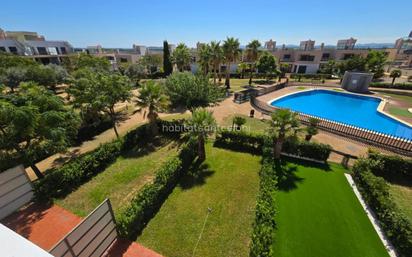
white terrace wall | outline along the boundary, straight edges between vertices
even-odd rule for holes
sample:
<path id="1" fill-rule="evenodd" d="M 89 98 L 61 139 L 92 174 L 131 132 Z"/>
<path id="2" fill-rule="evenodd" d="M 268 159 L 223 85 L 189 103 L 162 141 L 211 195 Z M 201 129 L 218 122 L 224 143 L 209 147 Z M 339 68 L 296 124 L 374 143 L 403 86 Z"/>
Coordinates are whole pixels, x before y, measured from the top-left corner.
<path id="1" fill-rule="evenodd" d="M 31 182 L 27 175 L 23 166 L 19 164 L 19 166 L 12 168 L 0 173 L 0 220 L 6 217 L 24 205 L 28 203 L 32 199 L 33 195 L 33 190 Z"/>

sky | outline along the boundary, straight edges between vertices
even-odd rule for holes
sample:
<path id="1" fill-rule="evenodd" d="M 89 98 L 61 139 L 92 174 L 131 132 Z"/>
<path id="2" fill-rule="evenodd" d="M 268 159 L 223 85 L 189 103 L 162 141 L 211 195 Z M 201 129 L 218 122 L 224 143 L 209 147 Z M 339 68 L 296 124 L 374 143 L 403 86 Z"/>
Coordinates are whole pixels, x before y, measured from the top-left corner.
<path id="1" fill-rule="evenodd" d="M 0 27 L 4 30 L 13 30 L 36 31 L 50 40 L 66 40 L 76 47 L 83 47 L 99 44 L 105 47 L 130 47 L 134 44 L 153 46 L 160 46 L 165 39 L 172 43 L 185 43 L 190 46 L 195 46 L 197 42 L 207 42 L 213 40 L 224 40 L 228 35 L 238 38 L 243 46 L 255 38 L 263 42 L 273 38 L 279 44 L 298 44 L 302 40 L 313 39 L 318 44 L 322 43 L 335 45 L 337 40 L 352 37 L 357 38 L 359 43 L 393 43 L 398 38 L 407 36 L 412 29 L 412 0 L 394 0 L 390 1 L 374 0 L 354 0 L 336 1 L 314 0 L 278 0 L 274 1 L 262 0 L 245 1 L 205 0 L 153 0 L 149 1 L 131 0 L 69 0 L 65 1 L 47 0 L 20 0 L 16 1 L 2 1 L 0 8 Z"/>

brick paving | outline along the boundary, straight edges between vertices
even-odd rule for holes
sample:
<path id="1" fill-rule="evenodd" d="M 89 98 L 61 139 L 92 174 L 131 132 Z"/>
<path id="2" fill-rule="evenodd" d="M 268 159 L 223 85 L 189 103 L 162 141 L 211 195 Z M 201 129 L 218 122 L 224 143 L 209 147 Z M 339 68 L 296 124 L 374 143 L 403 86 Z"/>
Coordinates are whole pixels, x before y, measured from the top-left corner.
<path id="1" fill-rule="evenodd" d="M 81 222 L 81 218 L 56 205 L 39 205 L 33 203 L 12 214 L 1 221 L 3 224 L 22 236 L 26 238 L 38 246 L 47 251 L 48 251 L 79 223 Z"/>
<path id="2" fill-rule="evenodd" d="M 104 256 L 105 257 L 163 257 L 163 256 L 135 242 L 133 242 L 123 239 L 118 239 L 114 244 Z"/>

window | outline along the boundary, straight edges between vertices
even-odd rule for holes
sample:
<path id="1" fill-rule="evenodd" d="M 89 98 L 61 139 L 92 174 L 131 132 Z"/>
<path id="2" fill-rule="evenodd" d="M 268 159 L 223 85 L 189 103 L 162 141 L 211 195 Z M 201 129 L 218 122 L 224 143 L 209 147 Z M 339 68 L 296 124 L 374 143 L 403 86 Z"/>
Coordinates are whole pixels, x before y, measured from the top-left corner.
<path id="1" fill-rule="evenodd" d="M 355 54 L 351 53 L 349 54 L 344 54 L 343 59 L 344 60 L 350 59 L 351 58 L 355 56 Z"/>
<path id="2" fill-rule="evenodd" d="M 0 52 L 6 52 L 6 48 L 4 47 L 0 47 Z"/>
<path id="3" fill-rule="evenodd" d="M 17 48 L 15 47 L 9 47 L 9 51 L 14 54 L 18 54 Z"/>
<path id="4" fill-rule="evenodd" d="M 47 49 L 50 55 L 58 55 L 57 48 L 55 47 L 48 47 Z"/>
<path id="5" fill-rule="evenodd" d="M 67 54 L 66 48 L 64 47 L 60 47 L 61 53 L 62 54 Z"/>
<path id="6" fill-rule="evenodd" d="M 39 55 L 48 55 L 48 54 L 45 47 L 37 47 L 37 52 L 38 50 Z"/>
<path id="7" fill-rule="evenodd" d="M 128 62 L 127 58 L 123 57 L 121 57 L 120 60 L 121 63 L 127 63 Z"/>
<path id="8" fill-rule="evenodd" d="M 322 56 L 322 61 L 327 60 L 329 60 L 330 56 L 330 53 L 323 53 Z"/>
<path id="9" fill-rule="evenodd" d="M 287 60 L 291 58 L 291 55 L 289 54 L 285 54 L 283 57 L 284 60 Z"/>
<path id="10" fill-rule="evenodd" d="M 310 62 L 314 61 L 315 56 L 309 55 L 301 55 L 300 57 L 300 61 L 310 61 Z"/>
<path id="11" fill-rule="evenodd" d="M 110 61 L 114 61 L 115 60 L 113 56 L 107 56 L 106 58 Z"/>

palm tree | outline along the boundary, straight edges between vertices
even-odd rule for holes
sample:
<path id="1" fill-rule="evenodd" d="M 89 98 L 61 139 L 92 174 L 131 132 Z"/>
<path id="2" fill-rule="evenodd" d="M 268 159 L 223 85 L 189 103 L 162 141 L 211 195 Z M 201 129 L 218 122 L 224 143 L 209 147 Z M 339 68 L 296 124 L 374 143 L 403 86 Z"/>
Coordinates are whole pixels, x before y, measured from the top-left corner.
<path id="1" fill-rule="evenodd" d="M 271 124 L 271 128 L 269 131 L 270 135 L 274 138 L 274 157 L 279 160 L 283 144 L 286 140 L 291 138 L 296 137 L 297 133 L 299 130 L 299 122 L 297 118 L 297 114 L 287 109 L 277 109 L 271 116 L 272 119 Z"/>
<path id="2" fill-rule="evenodd" d="M 315 118 L 309 118 L 309 124 L 306 128 L 306 134 L 305 139 L 306 141 L 310 141 L 310 140 L 314 135 L 318 134 L 318 129 L 317 127 L 320 121 L 319 119 Z"/>
<path id="3" fill-rule="evenodd" d="M 250 75 L 249 84 L 250 86 L 252 83 L 252 81 L 253 73 L 255 69 L 256 62 L 258 58 L 259 52 L 259 47 L 261 47 L 261 43 L 257 40 L 252 40 L 247 46 L 247 50 L 246 50 L 248 62 L 249 60 L 251 63 Z"/>
<path id="4" fill-rule="evenodd" d="M 212 134 L 216 125 L 216 122 L 214 118 L 212 113 L 204 108 L 196 108 L 192 113 L 191 119 L 187 121 L 186 126 L 188 129 L 187 135 L 197 140 L 198 148 L 198 159 L 201 163 L 206 159 L 205 145 L 205 141 L 207 140 L 208 136 Z"/>
<path id="5" fill-rule="evenodd" d="M 244 78 L 244 74 L 245 72 L 249 67 L 250 66 L 246 63 L 244 62 L 242 62 L 238 64 L 238 73 L 240 73 L 240 78 L 242 79 Z"/>
<path id="6" fill-rule="evenodd" d="M 222 47 L 220 46 L 220 42 L 213 41 L 210 43 L 210 47 L 211 61 L 213 66 L 214 74 L 214 84 L 216 84 L 216 80 L 219 75 L 219 79 L 220 77 L 220 69 L 221 63 L 222 63 L 224 58 L 223 51 Z"/>
<path id="7" fill-rule="evenodd" d="M 223 46 L 222 46 L 226 63 L 226 77 L 225 84 L 227 89 L 230 89 L 230 68 L 231 64 L 237 61 L 239 57 L 241 51 L 239 47 L 240 47 L 240 45 L 239 40 L 232 37 L 228 37 L 224 42 Z"/>
<path id="8" fill-rule="evenodd" d="M 401 70 L 397 69 L 395 69 L 391 71 L 390 76 L 392 79 L 393 77 L 392 82 L 392 86 L 394 85 L 395 81 L 395 79 L 401 77 L 402 73 Z"/>
<path id="9" fill-rule="evenodd" d="M 152 135 L 156 135 L 158 132 L 158 128 L 156 122 L 158 116 L 158 112 L 166 109 L 169 105 L 169 101 L 167 97 L 163 92 L 161 85 L 158 84 L 151 80 L 145 82 L 139 90 L 139 95 L 135 103 L 140 107 L 148 110 L 146 115 L 146 111 L 144 114 L 148 117 L 149 123 L 149 127 L 151 131 Z"/>
<path id="10" fill-rule="evenodd" d="M 199 59 L 198 61 L 201 69 L 204 75 L 207 75 L 209 71 L 209 69 L 211 62 L 211 49 L 209 45 L 207 44 L 202 44 L 199 48 Z"/>
<path id="11" fill-rule="evenodd" d="M 188 48 L 184 43 L 180 43 L 175 49 L 173 52 L 171 57 L 174 64 L 177 66 L 178 70 L 182 72 L 183 71 L 185 67 L 189 66 L 191 57 L 190 52 Z"/>

